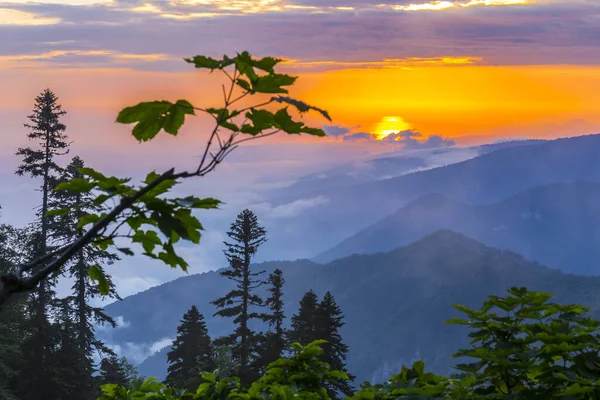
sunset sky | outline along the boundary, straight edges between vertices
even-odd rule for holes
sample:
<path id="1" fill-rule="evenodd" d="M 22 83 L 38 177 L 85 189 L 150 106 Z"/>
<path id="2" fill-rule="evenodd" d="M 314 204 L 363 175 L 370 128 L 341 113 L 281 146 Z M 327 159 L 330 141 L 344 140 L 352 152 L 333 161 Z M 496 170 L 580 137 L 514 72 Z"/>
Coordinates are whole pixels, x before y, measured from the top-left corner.
<path id="1" fill-rule="evenodd" d="M 154 97 L 172 99 L 188 96 L 201 101 L 220 91 L 218 85 L 202 91 L 204 77 L 190 77 L 191 67 L 180 59 L 197 54 L 217 56 L 247 50 L 258 56 L 272 55 L 288 60 L 283 69 L 301 75 L 293 94 L 327 109 L 334 118 L 334 124 L 354 132 L 379 133 L 410 128 L 426 136 L 437 135 L 469 142 L 478 137 L 554 137 L 593 132 L 600 123 L 600 2 L 593 0 L 464 0 L 454 1 L 394 0 L 216 0 L 45 0 L 0 2 L 0 84 L 3 89 L 0 102 L 3 112 L 27 110 L 40 87 L 51 86 L 71 113 L 113 115 L 121 106 Z"/>
<path id="2" fill-rule="evenodd" d="M 600 132 L 600 0 L 467 0 L 447 1 L 401 0 L 77 0 L 0 1 L 0 178 L 6 183 L 0 197 L 4 219 L 16 224 L 31 218 L 36 183 L 12 175 L 19 161 L 14 155 L 17 147 L 26 144 L 24 125 L 36 95 L 50 86 L 68 113 L 65 119 L 74 150 L 93 166 L 115 174 L 129 176 L 169 166 L 176 160 L 184 165 L 198 155 L 207 125 L 201 118 L 185 127 L 180 138 L 159 138 L 156 143 L 138 145 L 129 133 L 131 127 L 117 125 L 113 122 L 118 111 L 139 101 L 188 99 L 197 106 L 219 105 L 221 78 L 196 71 L 181 59 L 199 54 L 217 57 L 245 50 L 256 56 L 274 56 L 284 59 L 280 71 L 300 76 L 290 95 L 327 110 L 334 120 L 330 122 L 311 116 L 308 121 L 323 128 L 331 135 L 326 139 L 276 138 L 241 150 L 218 172 L 227 176 L 210 186 L 234 205 L 246 187 L 240 186 L 246 175 L 273 181 L 278 173 L 289 179 L 341 162 L 387 151 L 401 151 L 413 142 L 428 147 L 477 144 L 512 138 L 552 138 Z M 174 276 L 157 275 L 136 290 Z M 223 236 L 215 233 L 213 242 L 220 244 Z M 408 129 L 410 134 L 393 135 Z"/>

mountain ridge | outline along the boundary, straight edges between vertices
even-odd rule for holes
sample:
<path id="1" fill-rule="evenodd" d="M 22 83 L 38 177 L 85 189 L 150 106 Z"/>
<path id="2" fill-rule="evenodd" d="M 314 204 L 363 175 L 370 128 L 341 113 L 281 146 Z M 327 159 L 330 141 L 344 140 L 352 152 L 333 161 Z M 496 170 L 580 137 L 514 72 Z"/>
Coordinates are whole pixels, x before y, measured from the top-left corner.
<path id="1" fill-rule="evenodd" d="M 574 182 L 570 183 L 556 183 L 535 187 L 490 205 L 471 205 L 460 202 L 438 193 L 428 194 L 413 201 L 363 230 L 347 238 L 329 250 L 311 258 L 317 262 L 327 262 L 353 253 L 362 254 L 390 251 L 396 247 L 403 246 L 431 232 L 441 229 L 449 229 L 463 233 L 490 246 L 511 250 L 523 255 L 527 258 L 564 271 L 588 274 L 600 273 L 594 266 L 600 264 L 600 251 L 595 250 L 600 240 L 600 182 Z M 556 242 L 564 245 L 556 247 Z"/>
<path id="2" fill-rule="evenodd" d="M 308 288 L 313 288 L 319 297 L 330 290 L 346 316 L 346 324 L 340 331 L 350 348 L 348 363 L 350 371 L 358 377 L 358 382 L 371 379 L 384 363 L 394 365 L 401 360 L 409 360 L 418 349 L 433 371 L 448 372 L 452 363 L 450 356 L 461 345 L 466 345 L 464 332 L 457 328 L 444 325 L 444 321 L 458 315 L 452 304 L 461 304 L 476 308 L 490 294 L 500 295 L 510 286 L 526 286 L 533 290 L 545 290 L 557 294 L 557 301 L 575 302 L 600 309 L 600 279 L 566 274 L 527 260 L 515 253 L 491 248 L 464 235 L 447 230 L 439 230 L 409 245 L 389 252 L 366 255 L 354 255 L 322 265 L 306 260 L 290 262 L 272 262 L 255 265 L 255 270 L 282 269 L 286 283 L 284 287 L 285 312 L 288 325 L 290 316 L 297 311 L 298 302 Z M 213 272 L 178 279 L 176 284 L 169 284 L 141 293 L 135 302 L 146 306 L 133 311 L 130 306 L 122 307 L 128 298 L 105 309 L 113 317 L 121 316 L 130 325 L 114 332 L 121 332 L 121 337 L 113 336 L 114 342 L 125 343 L 136 339 L 149 342 L 174 337 L 177 324 L 186 309 L 194 303 L 205 316 L 211 337 L 218 337 L 230 331 L 232 327 L 229 321 L 211 317 L 215 310 L 209 303 L 231 286 L 225 279 Z M 166 362 L 158 357 L 153 362 L 165 372 Z"/>
<path id="3" fill-rule="evenodd" d="M 461 162 L 441 167 L 410 173 L 394 178 L 344 187 L 325 187 L 309 195 L 327 200 L 317 206 L 303 211 L 301 217 L 293 219 L 294 229 L 277 235 L 264 246 L 272 257 L 286 258 L 285 254 L 289 252 L 305 257 L 312 257 L 328 250 L 350 236 L 389 215 L 401 207 L 428 193 L 435 192 L 466 204 L 493 204 L 532 187 L 560 182 L 590 181 L 600 183 L 600 135 L 595 134 L 502 148 Z M 284 190 L 280 197 L 271 203 L 274 207 L 308 197 L 291 193 L 286 196 Z"/>

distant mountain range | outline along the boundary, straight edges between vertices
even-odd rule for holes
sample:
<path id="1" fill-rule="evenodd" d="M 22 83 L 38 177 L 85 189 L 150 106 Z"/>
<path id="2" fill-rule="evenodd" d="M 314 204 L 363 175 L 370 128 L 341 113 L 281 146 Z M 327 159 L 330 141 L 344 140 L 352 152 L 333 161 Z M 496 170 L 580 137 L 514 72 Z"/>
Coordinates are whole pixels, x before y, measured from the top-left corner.
<path id="1" fill-rule="evenodd" d="M 428 234 L 441 229 L 450 229 L 464 234 L 491 246 L 514 251 L 530 259 L 566 272 L 593 275 L 600 274 L 600 183 L 590 182 L 558 183 L 532 188 L 493 205 L 470 205 L 450 199 L 440 194 L 431 194 L 423 196 L 342 242 L 330 250 L 314 258 L 318 262 L 326 262 L 353 254 L 385 252 L 412 242 Z"/>
<path id="2" fill-rule="evenodd" d="M 600 278 L 569 275 L 526 260 L 515 253 L 494 249 L 452 231 L 442 230 L 431 234 L 412 244 L 389 252 L 369 255 L 356 255 L 322 265 L 306 260 L 290 262 L 272 262 L 255 265 L 254 270 L 282 268 L 286 282 L 284 289 L 285 311 L 288 318 L 297 310 L 299 299 L 308 288 L 313 288 L 320 297 L 327 289 L 332 292 L 346 316 L 347 324 L 341 332 L 350 349 L 348 363 L 350 371 L 358 376 L 357 382 L 381 377 L 386 365 L 398 365 L 402 362 L 409 363 L 417 350 L 432 371 L 447 373 L 452 363 L 450 356 L 458 348 L 467 344 L 466 332 L 460 327 L 444 325 L 444 321 L 459 314 L 451 307 L 455 302 L 476 308 L 491 294 L 502 295 L 510 286 L 522 286 L 555 294 L 556 302 L 579 303 L 593 307 L 595 316 L 600 308 Z M 228 333 L 231 328 L 229 321 L 211 317 L 215 310 L 209 303 L 232 286 L 214 271 L 178 279 L 127 298 L 105 307 L 108 314 L 125 322 L 122 328 L 114 330 L 111 342 L 124 346 L 129 343 L 151 343 L 175 336 L 176 327 L 184 312 L 194 303 L 204 313 L 212 337 Z M 165 350 L 151 357 L 140 366 L 140 373 L 164 377 L 166 369 Z"/>
<path id="3" fill-rule="evenodd" d="M 274 207 L 301 199 L 320 198 L 319 205 L 305 211 L 298 217 L 285 222 L 288 229 L 280 231 L 265 246 L 272 258 L 289 258 L 289 252 L 307 257 L 326 251 L 350 236 L 389 215 L 408 203 L 431 193 L 437 193 L 459 202 L 467 204 L 494 204 L 533 187 L 555 183 L 583 181 L 600 182 L 600 135 L 589 135 L 549 141 L 527 141 L 523 143 L 497 144 L 487 150 L 479 150 L 483 154 L 471 159 L 442 167 L 407 174 L 393 178 L 352 185 L 323 185 L 303 194 L 294 189 L 281 189 L 271 202 Z"/>

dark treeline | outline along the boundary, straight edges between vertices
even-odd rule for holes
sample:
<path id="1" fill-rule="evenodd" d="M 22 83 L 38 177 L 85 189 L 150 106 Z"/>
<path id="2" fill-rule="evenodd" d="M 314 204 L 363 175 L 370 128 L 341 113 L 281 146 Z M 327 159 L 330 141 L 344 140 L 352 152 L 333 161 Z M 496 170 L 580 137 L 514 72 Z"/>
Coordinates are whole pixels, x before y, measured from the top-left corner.
<path id="1" fill-rule="evenodd" d="M 43 281 L 30 293 L 23 293 L 13 297 L 0 315 L 0 398 L 8 400 L 91 400 L 100 397 L 100 386 L 108 383 L 129 386 L 142 382 L 134 367 L 95 336 L 95 327 L 102 325 L 116 327 L 115 321 L 92 303 L 101 296 L 100 289 L 107 289 L 109 298 L 120 299 L 110 278 L 94 283 L 90 279 L 120 258 L 98 245 L 82 248 L 66 267 L 64 273 Z M 335 368 L 345 372 L 347 349 L 338 331 L 344 324 L 342 313 L 329 291 L 320 302 L 315 293 L 309 290 L 301 301 L 299 311 L 291 318 L 291 329 L 287 329 L 282 300 L 285 281 L 281 270 L 277 269 L 266 277 L 264 271 L 252 271 L 250 266 L 252 258 L 267 239 L 265 231 L 252 211 L 244 209 L 230 227 L 225 253 L 229 266 L 220 275 L 236 283 L 233 290 L 212 302 L 217 309 L 215 316 L 232 319 L 236 329 L 227 336 L 211 339 L 202 313 L 194 305 L 185 313 L 177 330 L 177 336 L 168 355 L 169 368 L 165 383 L 170 387 L 194 391 L 202 381 L 201 373 L 218 369 L 220 377 L 239 377 L 243 385 L 248 385 L 266 372 L 268 365 L 289 353 L 289 343 L 296 342 L 306 345 L 318 338 L 327 340 L 321 359 Z M 70 142 L 61 118 L 66 114 L 52 90 L 46 89 L 38 96 L 26 127 L 31 146 L 19 148 L 15 154 L 23 159 L 16 172 L 19 176 L 34 178 L 39 182 L 39 206 L 32 221 L 21 229 L 0 222 L 0 273 L 12 273 L 26 260 L 37 258 L 71 242 L 84 234 L 80 221 L 83 216 L 101 209 L 90 193 L 55 189 L 59 183 L 81 178 L 80 169 L 86 166 L 79 156 L 70 157 Z M 344 379 L 326 388 L 333 398 L 351 394 L 353 389 Z M 55 290 L 59 278 L 72 280 L 71 291 L 66 297 L 59 297 Z M 252 320 L 261 320 L 269 327 L 264 333 L 250 329 Z M 257 295 L 257 288 L 267 285 L 268 299 Z"/>
<path id="2" fill-rule="evenodd" d="M 219 274 L 223 277 L 232 280 L 236 285 L 230 292 L 212 302 L 218 309 L 214 316 L 233 319 L 235 329 L 231 334 L 212 340 L 207 329 L 204 317 L 195 305 L 186 312 L 177 330 L 177 336 L 170 351 L 167 355 L 169 366 L 165 384 L 170 387 L 194 392 L 202 381 L 201 372 L 209 372 L 218 369 L 220 378 L 238 377 L 242 385 L 247 386 L 266 373 L 268 365 L 288 354 L 289 345 L 294 341 L 306 346 L 319 338 L 327 341 L 319 358 L 335 369 L 346 372 L 346 359 L 348 348 L 343 342 L 338 329 L 344 325 L 342 312 L 329 291 L 320 301 L 312 290 L 307 291 L 301 301 L 298 312 L 291 317 L 291 329 L 284 328 L 285 318 L 283 311 L 283 294 L 285 282 L 281 269 L 276 269 L 265 278 L 265 271 L 251 271 L 251 261 L 258 249 L 266 240 L 266 231 L 258 222 L 257 216 L 247 209 L 242 211 L 231 225 L 228 234 L 231 242 L 226 242 L 225 254 L 230 266 Z M 353 390 L 348 381 L 342 379 L 328 385 L 326 389 L 333 399 L 339 399 L 342 394 L 351 395 Z M 254 319 L 267 323 L 267 332 L 253 331 L 248 324 Z M 268 298 L 264 299 L 257 294 L 257 288 L 267 284 Z M 223 353 L 227 355 L 225 359 L 215 356 Z"/>
<path id="3" fill-rule="evenodd" d="M 100 325 L 115 326 L 115 321 L 91 303 L 100 295 L 97 285 L 90 281 L 89 269 L 101 269 L 119 259 L 116 255 L 92 245 L 81 250 L 66 267 L 64 275 L 55 275 L 41 283 L 29 294 L 23 293 L 12 298 L 0 315 L 0 399 L 42 400 L 95 399 L 100 395 L 99 386 L 106 383 L 129 382 L 135 374 L 134 369 L 124 358 L 120 358 L 95 336 L 94 327 Z M 70 143 L 61 119 L 66 113 L 58 102 L 57 96 L 48 88 L 38 96 L 26 127 L 31 146 L 19 148 L 16 154 L 22 161 L 15 173 L 20 176 L 34 178 L 39 182 L 39 206 L 32 221 L 21 229 L 0 223 L 0 273 L 13 272 L 23 261 L 43 255 L 83 234 L 77 222 L 82 215 L 98 209 L 88 194 L 53 190 L 60 183 L 78 177 L 78 169 L 84 167 L 84 161 L 79 157 L 68 158 Z M 54 290 L 59 277 L 66 277 L 73 282 L 69 295 L 59 298 Z M 111 280 L 105 282 L 109 287 L 108 297 L 119 299 Z"/>

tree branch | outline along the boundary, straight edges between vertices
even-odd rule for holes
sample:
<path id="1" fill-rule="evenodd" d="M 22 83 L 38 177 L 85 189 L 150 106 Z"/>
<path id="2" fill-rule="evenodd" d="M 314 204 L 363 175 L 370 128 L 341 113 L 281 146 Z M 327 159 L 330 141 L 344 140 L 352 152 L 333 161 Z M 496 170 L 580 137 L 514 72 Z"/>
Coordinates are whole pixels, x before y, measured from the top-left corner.
<path id="1" fill-rule="evenodd" d="M 56 251 L 47 254 L 33 261 L 19 267 L 19 275 L 15 274 L 4 275 L 0 277 L 2 284 L 0 291 L 0 308 L 7 302 L 11 295 L 21 292 L 32 290 L 43 280 L 53 273 L 59 271 L 62 266 L 67 262 L 81 249 L 92 242 L 100 231 L 104 229 L 120 215 L 124 211 L 129 208 L 140 198 L 164 181 L 174 177 L 174 167 L 161 175 L 131 196 L 122 198 L 119 204 L 109 213 L 100 220 L 82 236 L 69 245 L 64 246 Z M 33 273 L 30 277 L 24 278 L 20 275 L 26 270 L 31 270 L 47 261 L 61 252 L 60 256 L 37 271 Z"/>

